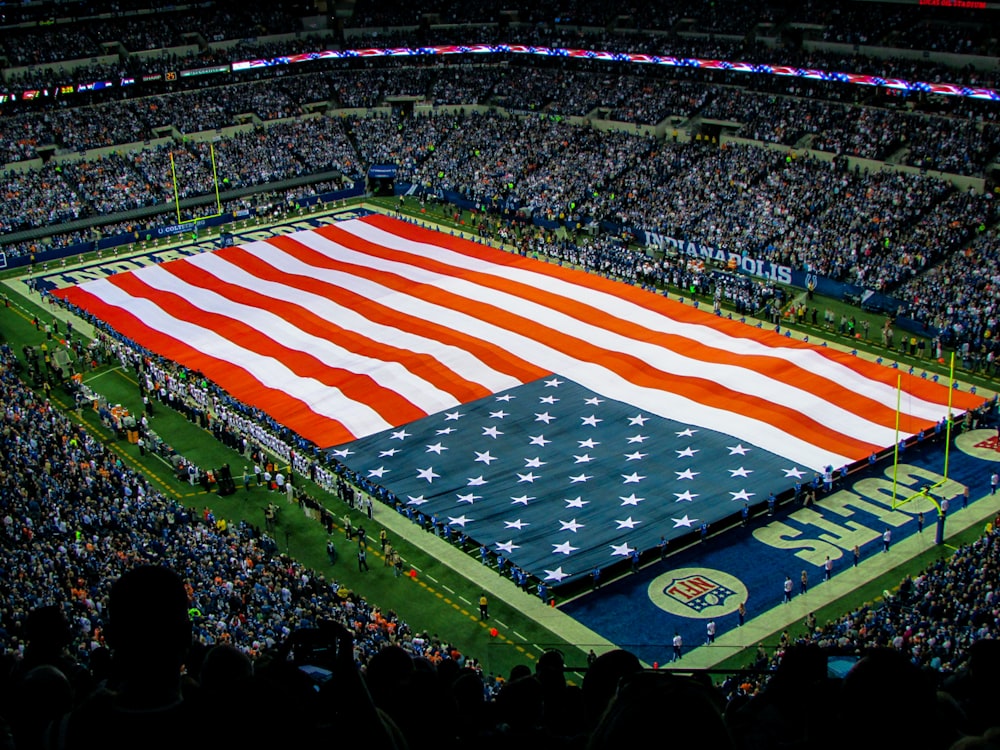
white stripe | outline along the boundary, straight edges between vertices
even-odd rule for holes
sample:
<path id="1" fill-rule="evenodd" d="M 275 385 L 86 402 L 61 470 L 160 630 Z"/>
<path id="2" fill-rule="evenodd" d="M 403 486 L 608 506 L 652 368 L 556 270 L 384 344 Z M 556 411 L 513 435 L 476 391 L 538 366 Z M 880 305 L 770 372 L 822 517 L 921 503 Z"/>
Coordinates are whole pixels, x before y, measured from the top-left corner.
<path id="1" fill-rule="evenodd" d="M 530 320 L 534 326 L 542 326 L 600 347 L 607 351 L 627 353 L 662 371 L 686 378 L 705 378 L 706 364 L 668 349 L 622 335 L 525 299 L 462 279 L 443 275 L 398 262 L 358 253 L 316 234 L 309 234 L 300 240 L 312 247 L 331 245 L 344 249 L 337 253 L 339 258 L 360 262 L 367 258 L 370 267 L 402 275 L 411 280 L 446 290 L 470 300 L 482 302 L 512 311 Z M 880 445 L 891 444 L 896 436 L 894 430 L 871 422 L 856 414 L 824 400 L 810 392 L 738 366 L 712 363 L 711 369 L 712 380 L 736 392 L 750 393 L 775 403 L 781 403 L 802 413 L 841 433 Z M 573 370 L 558 369 L 550 357 L 558 353 L 546 347 L 541 359 L 531 359 L 536 365 L 557 372 L 574 372 L 574 381 L 581 360 L 571 359 Z M 592 290 L 581 286 L 577 300 L 586 304 Z M 523 349 L 511 349 L 527 359 Z M 716 430 L 727 432 L 723 428 L 712 426 Z M 600 392 L 600 388 L 585 384 Z"/>
<path id="2" fill-rule="evenodd" d="M 383 289 L 382 294 L 393 294 L 390 306 L 404 313 L 442 322 L 455 330 L 502 347 L 543 369 L 557 373 L 572 373 L 573 380 L 590 389 L 658 415 L 687 423 L 698 425 L 740 438 L 801 464 L 818 469 L 830 464 L 841 466 L 849 460 L 847 456 L 815 446 L 767 423 L 733 412 L 704 405 L 662 390 L 638 386 L 605 367 L 563 354 L 529 337 L 455 310 L 438 306 L 402 293 Z M 367 256 L 360 256 L 369 260 L 368 266 L 382 267 L 411 279 L 426 272 L 420 269 Z M 297 240 L 317 249 L 325 247 L 327 252 L 336 244 L 314 233 L 295 236 Z M 525 301 L 518 298 L 510 301 L 519 312 Z M 477 288 L 480 300 L 489 290 Z M 343 258 L 345 253 L 360 255 L 346 249 L 337 256 Z M 602 329 L 594 329 L 598 335 L 606 334 Z M 428 278 L 429 284 L 438 280 Z"/>
<path id="3" fill-rule="evenodd" d="M 303 276 L 321 281 L 376 301 L 376 294 L 386 295 L 392 292 L 382 287 L 377 287 L 365 279 L 349 274 L 311 266 L 274 246 L 261 242 L 252 253 L 278 271 L 293 277 L 284 282 L 262 279 L 216 254 L 204 254 L 187 260 L 222 280 L 282 301 L 291 301 L 346 329 L 354 331 L 372 340 L 432 357 L 461 378 L 480 385 L 493 393 L 521 385 L 519 380 L 492 368 L 470 353 L 458 347 L 412 333 L 401 327 L 394 327 L 371 321 L 360 313 L 319 295 L 301 290 L 295 286 L 295 276 Z"/>
<path id="4" fill-rule="evenodd" d="M 733 336 L 711 326 L 680 321 L 636 304 L 627 299 L 539 272 L 494 263 L 465 255 L 434 244 L 410 240 L 360 220 L 349 220 L 336 225 L 346 232 L 375 244 L 429 258 L 445 264 L 525 284 L 574 301 L 584 301 L 597 309 L 654 331 L 681 336 L 718 350 L 728 357 L 746 355 L 776 358 L 848 388 L 859 395 L 878 402 L 895 412 L 897 393 L 893 386 L 867 377 L 811 348 L 770 345 L 752 338 Z M 948 413 L 945 406 L 910 395 L 902 412 L 924 421 L 938 421 Z M 788 405 L 801 403 L 801 390 L 790 384 L 744 368 L 739 368 L 738 379 L 751 372 L 759 378 L 766 378 L 783 390 L 792 389 L 791 393 L 773 397 L 776 402 Z M 759 391 L 737 387 L 729 383 L 730 388 L 751 393 L 763 393 L 771 390 L 772 386 Z M 816 407 L 803 403 L 803 411 L 810 414 Z M 714 377 L 716 368 L 724 365 L 711 364 Z M 893 442 L 894 436 L 889 438 L 887 444 Z"/>
<path id="5" fill-rule="evenodd" d="M 282 391 L 301 401 L 314 413 L 340 422 L 355 435 L 367 435 L 392 427 L 379 414 L 369 407 L 346 398 L 339 390 L 311 378 L 304 378 L 291 371 L 279 361 L 242 348 L 231 341 L 206 328 L 174 318 L 150 300 L 133 296 L 115 286 L 107 278 L 87 283 L 85 290 L 109 305 L 123 309 L 139 318 L 149 328 L 180 341 L 206 355 L 232 363 L 236 363 L 264 386 Z"/>
<path id="6" fill-rule="evenodd" d="M 193 286 L 159 266 L 150 266 L 135 272 L 136 277 L 159 291 L 177 294 L 199 309 L 245 323 L 279 346 L 311 355 L 328 367 L 345 369 L 356 374 L 369 376 L 383 388 L 396 392 L 429 415 L 459 404 L 451 394 L 442 391 L 433 384 L 415 375 L 398 363 L 362 356 L 336 345 L 328 340 L 305 332 L 278 315 L 264 309 L 235 302 L 205 288 Z M 295 290 L 286 288 L 287 298 L 294 298 Z M 242 367 L 241 362 L 233 363 Z"/>

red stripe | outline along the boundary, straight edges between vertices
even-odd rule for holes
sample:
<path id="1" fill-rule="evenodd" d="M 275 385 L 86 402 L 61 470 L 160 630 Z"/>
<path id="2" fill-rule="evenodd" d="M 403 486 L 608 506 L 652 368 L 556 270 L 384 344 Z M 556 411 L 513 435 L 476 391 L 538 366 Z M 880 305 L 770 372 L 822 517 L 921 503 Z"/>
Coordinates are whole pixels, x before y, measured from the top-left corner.
<path id="1" fill-rule="evenodd" d="M 332 388 L 337 388 L 349 399 L 367 404 L 390 424 L 399 424 L 419 419 L 427 414 L 395 392 L 382 386 L 370 376 L 326 364 L 313 355 L 288 347 L 264 334 L 259 330 L 239 320 L 200 308 L 175 293 L 162 291 L 148 285 L 135 274 L 126 274 L 113 276 L 108 280 L 132 296 L 149 299 L 175 318 L 212 331 L 246 349 L 277 360 L 301 377 L 312 378 Z M 191 267 L 186 262 L 175 265 Z"/>
<path id="2" fill-rule="evenodd" d="M 424 242 L 494 264 L 521 269 L 619 297 L 677 321 L 719 330 L 729 336 L 753 341 L 777 351 L 774 356 L 728 354 L 681 335 L 656 332 L 588 305 L 506 277 L 458 268 L 411 251 L 391 250 L 334 226 L 323 227 L 314 233 L 361 253 L 476 284 L 538 304 L 632 340 L 652 344 L 704 365 L 705 377 L 679 376 L 664 372 L 629 353 L 619 352 L 532 320 L 525 311 L 464 297 L 396 273 L 326 256 L 290 236 L 276 236 L 267 242 L 310 266 L 360 276 L 385 287 L 529 338 L 570 358 L 597 363 L 639 387 L 668 391 L 697 403 L 757 419 L 813 445 L 845 455 L 862 457 L 879 447 L 826 426 L 795 409 L 796 404 L 777 404 L 764 397 L 724 388 L 710 378 L 713 369 L 723 365 L 738 366 L 796 386 L 882 427 L 895 427 L 896 409 L 850 391 L 850 383 L 819 375 L 778 357 L 780 350 L 811 349 L 861 376 L 895 388 L 899 372 L 833 349 L 823 349 L 712 315 L 624 284 L 580 271 L 539 262 L 377 215 L 363 220 L 408 242 Z M 320 445 L 340 444 L 356 438 L 342 424 L 312 411 L 301 400 L 274 388 L 267 388 L 242 369 L 152 329 L 133 316 L 77 288 L 59 294 L 110 322 L 128 337 L 184 365 L 200 371 L 241 400 L 266 410 L 298 433 Z M 242 321 L 204 311 L 175 294 L 156 291 L 129 273 L 109 280 L 128 294 L 150 298 L 177 318 L 211 330 L 265 356 L 273 356 L 295 372 L 341 390 L 349 397 L 373 407 L 389 424 L 399 425 L 425 415 L 423 411 L 388 386 L 380 386 L 372 377 L 325 364 L 312 355 L 282 345 Z M 399 364 L 464 403 L 488 395 L 487 389 L 460 376 L 434 357 L 381 342 L 325 320 L 295 300 L 277 300 L 211 276 L 185 261 L 175 261 L 161 267 L 187 282 L 248 306 L 265 309 L 305 332 L 366 357 Z M 491 368 L 524 384 L 548 374 L 546 370 L 486 339 L 392 309 L 384 303 L 315 278 L 283 273 L 241 247 L 220 251 L 218 255 L 259 278 L 287 284 L 354 310 L 374 322 L 465 350 Z M 903 374 L 903 392 L 933 403 L 947 404 L 948 391 L 929 381 Z M 955 409 L 977 407 L 983 400 L 969 393 L 953 392 Z M 903 413 L 899 429 L 910 434 L 932 425 Z"/>
<path id="3" fill-rule="evenodd" d="M 335 445 L 353 440 L 354 436 L 341 424 L 334 419 L 316 413 L 305 403 L 276 388 L 265 386 L 245 370 L 226 361 L 201 352 L 181 341 L 151 328 L 129 311 L 106 303 L 81 287 L 73 287 L 59 292 L 67 300 L 106 321 L 114 321 L 115 328 L 128 338 L 187 368 L 201 373 L 214 382 L 222 385 L 229 394 L 243 402 L 262 408 L 298 434 L 320 446 Z"/>
<path id="4" fill-rule="evenodd" d="M 451 395 L 460 403 L 475 400 L 490 394 L 486 388 L 468 381 L 449 370 L 431 356 L 417 353 L 377 341 L 324 319 L 307 308 L 292 301 L 284 301 L 223 280 L 189 263 L 168 264 L 162 268 L 193 285 L 212 291 L 236 303 L 267 310 L 304 332 L 361 356 L 384 362 L 397 362 L 414 374 Z M 277 272 L 273 267 L 238 247 L 238 252 L 230 253 L 226 259 L 258 278 L 296 287 L 304 291 L 306 285 Z M 363 298 L 355 294 L 346 293 L 344 306 L 364 315 L 359 308 Z M 336 289 L 331 285 L 310 280 L 310 286 L 325 287 L 321 292 L 314 292 L 327 299 L 333 299 Z"/>
<path id="5" fill-rule="evenodd" d="M 494 344 L 434 322 L 391 309 L 372 301 L 340 290 L 334 299 L 339 302 L 357 301 L 366 317 L 376 322 L 406 330 L 417 335 L 436 340 L 448 345 L 464 349 L 492 369 L 516 379 L 522 383 L 531 382 L 550 373 Z M 269 243 L 308 265 L 363 277 L 376 283 L 406 292 L 413 283 L 396 275 L 330 258 L 295 240 L 293 236 L 282 235 L 271 239 Z M 327 295 L 331 286 L 319 281 L 297 277 L 295 283 L 307 291 Z"/>
<path id="6" fill-rule="evenodd" d="M 600 364 L 637 386 L 667 391 L 708 406 L 727 411 L 737 408 L 742 414 L 776 427 L 807 442 L 844 455 L 862 457 L 881 447 L 839 432 L 792 408 L 752 394 L 733 391 L 707 378 L 674 375 L 649 365 L 639 357 L 602 348 L 584 340 L 541 325 L 537 321 L 488 304 L 475 301 L 426 285 L 411 284 L 405 289 L 408 293 L 452 309 L 459 309 L 474 316 L 526 336 L 566 355 Z M 669 334 L 660 334 L 608 315 L 592 307 L 573 302 L 533 287 L 498 277 L 462 269 L 462 278 L 559 310 L 576 319 L 587 321 L 618 334 L 670 348 L 665 342 L 684 347 L 683 357 L 692 358 L 689 349 L 716 356 L 715 352 L 689 339 Z M 434 273 L 456 275 L 453 267 L 413 253 L 389 249 L 358 237 L 334 225 L 316 230 L 328 239 L 369 255 L 420 267 Z M 754 360 L 761 370 L 779 380 L 788 363 L 770 358 L 742 356 L 738 361 Z M 890 412 L 890 425 L 894 424 L 895 414 Z M 726 364 L 737 364 L 735 357 Z"/>
<path id="7" fill-rule="evenodd" d="M 818 348 L 815 344 L 786 337 L 767 329 L 758 329 L 734 319 L 727 319 L 657 295 L 652 295 L 637 287 L 580 270 L 504 252 L 457 237 L 393 219 L 380 214 L 365 216 L 362 221 L 407 240 L 428 243 L 488 262 L 515 267 L 536 273 L 541 273 L 574 284 L 589 287 L 623 299 L 678 321 L 714 328 L 729 336 L 756 341 L 772 349 L 810 349 L 853 370 L 868 379 L 877 381 L 896 390 L 898 376 L 902 375 L 903 393 L 932 403 L 947 404 L 947 391 L 933 381 L 900 371 L 831 347 Z M 982 404 L 982 398 L 968 392 L 954 391 L 953 406 L 960 411 L 975 408 Z M 801 374 L 811 374 L 801 368 L 794 375 L 796 384 Z M 689 356 L 685 347 L 682 354 Z M 834 398 L 833 403 L 842 403 Z"/>

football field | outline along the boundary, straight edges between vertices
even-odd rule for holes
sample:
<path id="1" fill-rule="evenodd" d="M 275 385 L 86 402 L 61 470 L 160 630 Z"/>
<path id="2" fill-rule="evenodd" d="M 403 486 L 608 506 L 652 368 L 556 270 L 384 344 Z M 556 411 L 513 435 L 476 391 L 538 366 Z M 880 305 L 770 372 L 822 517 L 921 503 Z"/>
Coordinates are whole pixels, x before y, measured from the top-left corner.
<path id="1" fill-rule="evenodd" d="M 675 631 L 692 647 L 703 643 L 707 621 L 715 621 L 719 636 L 713 646 L 689 651 L 681 666 L 714 665 L 913 560 L 948 551 L 934 544 L 934 505 L 922 500 L 893 511 L 894 499 L 931 485 L 951 502 L 945 534 L 977 528 L 997 511 L 987 483 L 998 454 L 993 430 L 968 431 L 953 441 L 946 483 L 942 442 L 907 449 L 895 474 L 891 464 L 854 472 L 817 504 L 783 503 L 771 517 L 763 500 L 836 460 L 838 467 L 891 444 L 897 369 L 830 347 L 826 351 L 606 280 L 581 279 L 582 273 L 413 229 L 351 211 L 343 232 L 325 218 L 288 228 L 250 230 L 237 247 L 212 253 L 181 247 L 149 253 L 40 274 L 35 282 L 104 318 L 145 346 L 212 378 L 245 402 L 269 407 L 273 417 L 306 433 L 365 479 L 385 486 L 400 503 L 402 514 L 381 505 L 375 521 L 407 546 L 413 574 L 404 581 L 381 580 L 369 597 L 399 597 L 402 586 L 416 586 L 427 596 L 399 606 L 412 621 L 440 606 L 434 620 L 506 665 L 553 645 L 579 654 L 616 645 L 633 650 L 648 664 L 665 663 Z M 518 588 L 453 543 L 462 532 L 550 585 L 558 607 Z M 909 431 L 934 424 L 947 408 L 947 389 L 917 375 L 905 406 Z M 495 637 L 470 619 L 481 589 L 506 605 Z M 64 318 L 66 314 L 13 280 L 7 286 L 22 319 L 35 309 Z M 306 524 L 294 528 L 302 553 L 321 564 L 322 529 Z M 93 382 L 134 400 L 127 372 Z M 720 530 L 745 501 L 754 509 L 747 525 Z M 231 498 L 197 497 L 234 512 L 252 512 Z M 441 535 L 422 530 L 409 516 L 437 517 Z M 988 392 L 953 394 L 958 405 L 979 403 Z M 586 585 L 595 567 L 608 569 L 599 591 Z M 785 575 L 796 582 L 792 603 L 781 603 Z M 562 580 L 580 582 L 570 598 L 558 595 Z M 344 508 L 315 488 L 339 521 Z M 637 572 L 626 572 L 630 550 L 641 553 Z M 736 607 L 745 602 L 748 622 L 738 628 Z M 666 536 L 670 554 L 661 562 L 656 546 Z M 884 530 L 891 529 L 890 551 L 881 552 Z M 274 270 L 300 278 L 297 295 L 286 277 Z M 831 581 L 824 581 L 826 557 L 832 560 Z M 693 533 L 708 522 L 704 542 Z M 802 571 L 810 583 L 800 595 Z"/>

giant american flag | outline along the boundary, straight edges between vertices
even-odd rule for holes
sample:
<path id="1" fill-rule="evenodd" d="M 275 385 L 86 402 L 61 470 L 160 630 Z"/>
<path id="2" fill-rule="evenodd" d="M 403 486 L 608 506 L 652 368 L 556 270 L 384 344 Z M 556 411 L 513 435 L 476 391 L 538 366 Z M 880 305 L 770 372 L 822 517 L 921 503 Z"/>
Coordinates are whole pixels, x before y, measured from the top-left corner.
<path id="1" fill-rule="evenodd" d="M 498 553 L 538 577 L 558 584 L 700 527 L 718 521 L 831 467 L 838 468 L 893 444 L 898 434 L 909 435 L 936 424 L 948 413 L 949 388 L 854 356 L 724 318 L 627 284 L 507 252 L 389 217 L 373 215 L 148 267 L 56 292 L 105 321 L 139 344 L 208 377 L 237 398 L 263 410 L 318 446 L 329 448 L 352 470 L 393 492 L 400 502 Z M 955 390 L 952 405 L 961 411 L 978 405 L 983 399 Z"/>

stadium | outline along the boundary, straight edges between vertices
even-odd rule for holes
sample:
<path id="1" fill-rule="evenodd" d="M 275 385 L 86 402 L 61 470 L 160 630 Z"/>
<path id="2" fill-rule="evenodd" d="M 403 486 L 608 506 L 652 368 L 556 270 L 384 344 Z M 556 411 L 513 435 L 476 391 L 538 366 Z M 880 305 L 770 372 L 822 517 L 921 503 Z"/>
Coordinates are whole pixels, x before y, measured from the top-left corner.
<path id="1" fill-rule="evenodd" d="M 1000 150 L 997 7 L 980 2 L 658 2 L 620 8 L 594 3 L 518 3 L 278 2 L 252 8 L 222 0 L 160 8 L 144 1 L 41 2 L 0 6 L 0 156 L 5 174 L 0 216 L 3 558 L 4 740 L 12 748 L 336 741 L 402 748 L 511 743 L 598 748 L 657 736 L 680 746 L 989 748 L 999 744 L 996 576 L 1000 432 L 996 331 Z"/>

